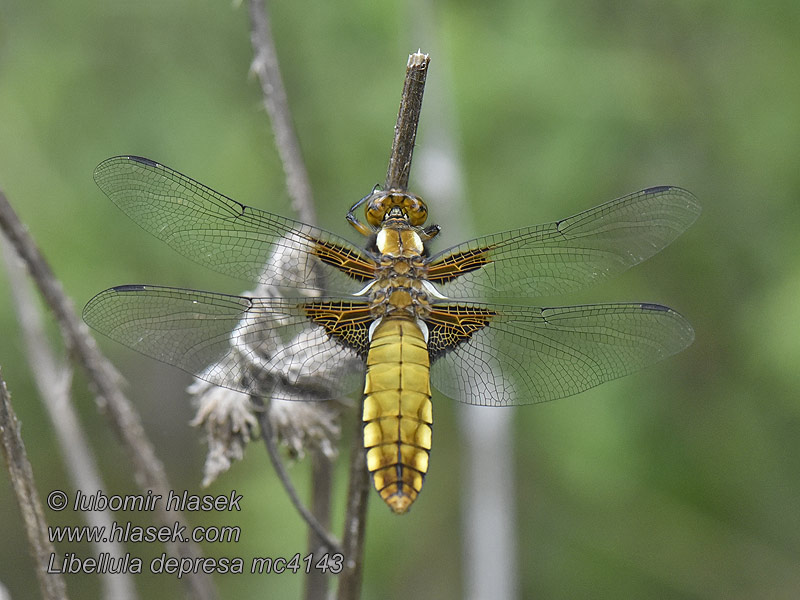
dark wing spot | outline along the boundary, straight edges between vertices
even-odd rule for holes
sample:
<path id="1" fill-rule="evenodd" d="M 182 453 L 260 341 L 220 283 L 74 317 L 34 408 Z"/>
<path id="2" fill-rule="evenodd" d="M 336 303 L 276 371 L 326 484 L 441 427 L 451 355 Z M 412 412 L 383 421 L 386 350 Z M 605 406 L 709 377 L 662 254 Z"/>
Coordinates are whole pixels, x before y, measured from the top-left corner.
<path id="1" fill-rule="evenodd" d="M 139 284 L 127 284 L 125 285 L 116 286 L 110 289 L 116 292 L 122 292 L 141 291 L 146 290 L 147 286 Z"/>
<path id="2" fill-rule="evenodd" d="M 151 167 L 156 167 L 160 166 L 158 163 L 147 158 L 132 155 L 127 157 L 129 159 L 135 162 L 141 163 Z"/>
<path id="3" fill-rule="evenodd" d="M 663 192 L 668 190 L 672 188 L 672 186 L 654 186 L 656 187 L 651 187 L 644 190 L 643 189 L 643 193 L 648 194 L 653 194 Z"/>
<path id="4" fill-rule="evenodd" d="M 651 310 L 665 312 L 669 312 L 671 309 L 668 307 L 662 305 L 650 303 L 640 303 L 640 307 L 645 310 Z"/>

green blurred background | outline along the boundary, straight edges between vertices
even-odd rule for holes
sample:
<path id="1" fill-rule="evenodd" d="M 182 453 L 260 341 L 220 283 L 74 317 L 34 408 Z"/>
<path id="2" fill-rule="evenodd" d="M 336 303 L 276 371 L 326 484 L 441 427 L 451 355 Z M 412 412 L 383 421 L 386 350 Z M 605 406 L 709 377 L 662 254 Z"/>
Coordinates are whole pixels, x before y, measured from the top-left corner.
<path id="1" fill-rule="evenodd" d="M 465 175 L 466 205 L 477 235 L 557 219 L 642 187 L 671 183 L 693 190 L 705 210 L 696 225 L 663 253 L 615 280 L 559 302 L 642 300 L 672 305 L 693 322 L 698 339 L 687 351 L 641 373 L 558 402 L 515 410 L 510 464 L 517 470 L 517 560 L 523 598 L 800 598 L 800 234 L 800 6 L 792 1 L 562 2 L 312 2 L 277 2 L 271 13 L 279 57 L 323 227 L 354 238 L 342 217 L 352 202 L 383 180 L 407 54 L 419 47 L 433 54 L 427 88 L 454 127 Z M 0 183 L 78 307 L 109 285 L 146 282 L 236 292 L 249 287 L 198 268 L 137 228 L 102 195 L 90 178 L 95 165 L 112 154 L 137 153 L 165 163 L 245 203 L 291 216 L 258 85 L 247 73 L 251 57 L 247 10 L 225 1 L 75 2 L 0 3 Z M 459 489 L 463 468 L 455 403 L 436 396 L 436 441 L 425 491 L 409 516 L 394 518 L 373 493 L 367 532 L 364 598 L 463 598 Z M 192 414 L 181 373 L 100 340 L 121 370 L 176 489 L 198 491 L 205 448 L 200 433 L 186 425 Z M 252 446 L 245 460 L 211 487 L 213 493 L 243 492 L 242 514 L 196 516 L 193 522 L 241 525 L 244 535 L 238 545 L 204 547 L 209 556 L 279 556 L 305 552 L 305 529 L 278 484 L 261 447 Z M 13 397 L 40 491 L 70 489 L 49 423 L 33 387 L 3 271 L 0 275 L 0 365 Z M 0 580 L 17 600 L 39 597 L 8 478 L 0 476 Z M 135 493 L 128 464 L 78 374 L 74 395 L 111 493 Z M 225 576 L 215 579 L 223 598 L 299 597 L 300 576 Z M 183 591 L 174 576 L 136 576 L 143 597 L 172 598 Z M 100 588 L 93 577 L 69 577 L 72 598 L 96 597 Z M 436 145 L 434 116 L 425 113 L 417 146 Z M 334 514 L 342 514 L 346 463 L 339 461 Z M 309 466 L 302 461 L 291 468 L 302 495 L 307 491 Z M 428 196 L 432 219 L 447 228 L 450 216 Z M 46 512 L 51 523 L 79 524 L 79 514 Z M 83 545 L 60 545 L 59 551 L 89 552 Z M 163 549 L 147 545 L 132 552 L 158 554 Z"/>

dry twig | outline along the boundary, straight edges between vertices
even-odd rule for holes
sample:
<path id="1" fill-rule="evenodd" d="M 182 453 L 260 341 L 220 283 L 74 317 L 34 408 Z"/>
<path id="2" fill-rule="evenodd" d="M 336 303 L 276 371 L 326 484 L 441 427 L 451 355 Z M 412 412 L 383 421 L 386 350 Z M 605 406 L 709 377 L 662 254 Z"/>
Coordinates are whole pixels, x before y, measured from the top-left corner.
<path id="1" fill-rule="evenodd" d="M 264 0 L 250 0 L 249 7 L 251 22 L 251 41 L 255 55 L 250 70 L 257 75 L 261 84 L 265 107 L 271 120 L 276 146 L 280 156 L 286 178 L 287 188 L 293 203 L 293 207 L 300 220 L 313 225 L 317 222 L 310 183 L 298 140 L 292 124 L 288 102 L 280 71 Z"/>
<path id="2" fill-rule="evenodd" d="M 32 371 L 36 385 L 49 416 L 66 469 L 74 488 L 81 490 L 99 490 L 104 489 L 100 473 L 85 434 L 70 398 L 72 368 L 58 357 L 48 342 L 39 305 L 35 300 L 32 285 L 26 278 L 16 256 L 4 237 L 0 236 L 12 297 L 24 340 L 28 363 L 35 366 Z M 137 597 L 132 575 L 128 573 L 104 573 L 100 575 L 103 598 L 111 600 L 129 600 Z M 88 526 L 111 528 L 113 520 L 109 511 L 85 511 L 84 517 Z M 104 552 L 116 557 L 125 555 L 124 545 L 120 542 L 98 539 L 92 543 L 98 555 Z"/>
<path id="3" fill-rule="evenodd" d="M 96 395 L 98 406 L 107 417 L 113 430 L 120 440 L 132 465 L 135 479 L 142 490 L 150 490 L 166 498 L 172 488 L 151 443 L 147 437 L 137 413 L 118 385 L 119 377 L 111 364 L 99 351 L 86 326 L 79 319 L 71 301 L 4 195 L 0 192 L 0 226 L 17 253 L 24 261 L 29 272 L 55 317 L 68 352 L 84 369 Z M 211 578 L 201 572 L 189 575 L 185 578 L 193 598 L 213 599 L 217 597 Z M 167 543 L 167 549 L 171 554 L 181 557 L 195 557 L 202 555 L 195 543 Z M 187 524 L 185 515 L 168 510 L 160 502 L 155 513 L 160 524 L 170 526 L 177 520 Z"/>
<path id="4" fill-rule="evenodd" d="M 428 67 L 430 61 L 429 56 L 418 51 L 409 56 L 403 90 L 387 172 L 385 189 L 393 189 L 403 191 L 407 190 L 417 129 L 421 112 L 422 102 Z"/>
<path id="5" fill-rule="evenodd" d="M 362 416 L 357 414 L 355 431 L 352 440 L 349 489 L 343 539 L 344 567 L 339 579 L 338 600 L 356 600 L 360 595 L 363 561 L 363 548 L 370 483 L 367 469 L 362 437 Z M 406 74 L 387 173 L 386 188 L 404 192 L 407 188 L 418 122 L 420 114 L 429 58 L 427 54 L 417 52 L 409 56 Z"/>
<path id="6" fill-rule="evenodd" d="M 269 455 L 278 476 L 287 491 L 293 504 L 319 538 L 323 541 L 328 552 L 339 552 L 339 542 L 320 524 L 315 515 L 304 506 L 290 480 L 280 456 L 265 405 L 260 397 L 254 396 L 250 398 L 256 406 L 256 413 L 262 431 L 262 435 L 267 446 Z"/>
<path id="7" fill-rule="evenodd" d="M 45 600 L 63 600 L 67 598 L 65 582 L 61 574 L 47 573 L 47 565 L 55 550 L 47 535 L 47 527 L 42 507 L 38 497 L 31 467 L 20 432 L 19 423 L 11 405 L 11 400 L 4 381 L 0 375 L 0 443 L 10 476 L 11 483 L 22 515 L 25 528 L 35 561 L 37 577 L 42 595 Z M 5 198 L 0 191 L 0 198 Z"/>
<path id="8" fill-rule="evenodd" d="M 288 101 L 280 72 L 277 54 L 271 32 L 268 13 L 264 0 L 250 0 L 251 38 L 254 54 L 251 71 L 256 74 L 261 84 L 264 104 L 271 121 L 277 149 L 279 153 L 285 174 L 287 187 L 295 212 L 302 221 L 316 226 L 316 213 L 310 183 L 297 136 L 293 127 Z M 301 502 L 289 479 L 274 440 L 270 439 L 270 431 L 267 412 L 262 410 L 257 413 L 261 424 L 261 431 L 272 462 L 295 507 L 309 524 L 309 551 L 314 552 L 326 546 L 332 551 L 338 547 L 338 543 L 329 532 L 333 466 L 332 459 L 319 449 L 312 447 L 312 509 L 308 510 Z M 305 579 L 305 600 L 323 599 L 327 596 L 328 575 L 314 569 Z"/>

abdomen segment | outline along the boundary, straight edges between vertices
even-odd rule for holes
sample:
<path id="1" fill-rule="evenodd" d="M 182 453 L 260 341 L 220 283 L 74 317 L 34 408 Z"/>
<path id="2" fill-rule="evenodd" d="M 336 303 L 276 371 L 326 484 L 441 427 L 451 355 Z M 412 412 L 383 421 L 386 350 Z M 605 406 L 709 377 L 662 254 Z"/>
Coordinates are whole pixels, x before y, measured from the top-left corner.
<path id="1" fill-rule="evenodd" d="M 409 316 L 385 317 L 375 329 L 368 354 L 363 417 L 364 425 L 364 444 L 367 451 L 367 464 L 377 491 L 395 513 L 404 513 L 419 495 L 428 466 L 432 432 L 432 410 L 430 386 L 430 365 L 427 345 L 420 329 Z"/>

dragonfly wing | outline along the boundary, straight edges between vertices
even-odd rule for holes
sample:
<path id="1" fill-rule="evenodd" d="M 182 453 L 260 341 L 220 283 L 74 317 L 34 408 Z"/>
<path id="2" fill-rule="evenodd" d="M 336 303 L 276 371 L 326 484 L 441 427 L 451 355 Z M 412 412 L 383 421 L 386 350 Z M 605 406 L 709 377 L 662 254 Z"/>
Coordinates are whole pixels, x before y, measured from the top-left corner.
<path id="1" fill-rule="evenodd" d="M 545 296 L 574 291 L 603 278 L 620 272 L 647 259 L 665 247 L 693 223 L 700 214 L 700 207 L 691 192 L 675 187 L 664 186 L 648 189 L 614 200 L 557 222 L 509 231 L 475 239 L 441 252 L 429 260 L 428 277 L 447 298 L 458 299 Z"/>
<path id="2" fill-rule="evenodd" d="M 661 305 L 637 303 L 620 303 L 548 308 L 472 304 L 435 306 L 428 321 L 429 343 L 434 361 L 431 374 L 433 384 L 446 395 L 469 404 L 491 406 L 519 405 L 547 401 L 575 394 L 610 380 L 623 376 L 676 353 L 692 343 L 694 336 L 693 328 L 679 313 Z"/>
<path id="3" fill-rule="evenodd" d="M 281 399 L 321 400 L 339 397 L 363 384 L 363 356 L 371 317 L 368 304 L 337 298 L 291 299 L 279 298 L 251 298 L 184 289 L 141 285 L 128 285 L 109 289 L 95 296 L 84 309 L 84 320 L 92 327 L 109 337 L 143 354 L 177 367 L 206 381 L 245 393 Z M 337 321 L 331 321 L 330 314 L 341 315 Z"/>
<path id="4" fill-rule="evenodd" d="M 103 161 L 95 171 L 94 178 L 100 188 L 119 208 L 144 229 L 190 259 L 221 273 L 269 285 L 306 290 L 324 290 L 331 293 L 346 294 L 355 292 L 374 276 L 373 262 L 360 250 L 344 239 L 306 224 L 243 205 L 171 169 L 148 159 L 132 156 L 119 156 Z"/>

